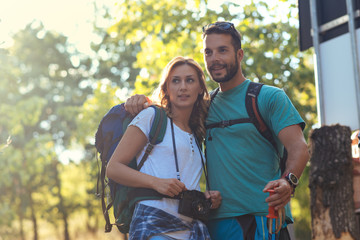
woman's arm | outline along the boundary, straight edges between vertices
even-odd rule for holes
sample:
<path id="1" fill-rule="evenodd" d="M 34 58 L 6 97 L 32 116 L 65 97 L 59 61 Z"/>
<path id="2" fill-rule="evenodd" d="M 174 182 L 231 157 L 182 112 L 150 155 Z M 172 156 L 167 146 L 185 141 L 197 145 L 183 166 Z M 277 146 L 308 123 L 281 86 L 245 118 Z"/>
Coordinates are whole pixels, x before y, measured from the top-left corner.
<path id="1" fill-rule="evenodd" d="M 162 194 L 167 195 L 172 197 L 178 194 L 182 191 L 186 189 L 183 183 L 174 178 L 170 179 L 164 179 L 149 175 L 133 169 L 127 166 L 131 161 L 144 147 L 147 143 L 147 138 L 143 132 L 136 126 L 129 126 L 125 132 L 122 138 L 110 159 L 106 171 L 107 177 L 118 183 L 129 186 L 134 187 L 150 188 L 155 190 Z"/>

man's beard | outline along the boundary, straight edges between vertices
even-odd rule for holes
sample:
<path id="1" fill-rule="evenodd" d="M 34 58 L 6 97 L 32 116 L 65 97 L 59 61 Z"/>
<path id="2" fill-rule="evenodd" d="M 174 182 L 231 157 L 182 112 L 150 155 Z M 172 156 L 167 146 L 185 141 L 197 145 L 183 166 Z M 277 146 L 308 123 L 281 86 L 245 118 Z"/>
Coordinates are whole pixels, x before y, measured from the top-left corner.
<path id="1" fill-rule="evenodd" d="M 222 83 L 230 81 L 237 73 L 239 69 L 238 59 L 235 56 L 235 64 L 231 65 L 226 65 L 228 64 L 221 65 L 226 68 L 226 75 L 223 77 L 214 77 L 211 73 L 213 67 L 215 66 L 219 66 L 219 64 L 215 64 L 210 67 L 210 71 L 209 71 L 212 78 L 212 79 L 218 83 Z"/>

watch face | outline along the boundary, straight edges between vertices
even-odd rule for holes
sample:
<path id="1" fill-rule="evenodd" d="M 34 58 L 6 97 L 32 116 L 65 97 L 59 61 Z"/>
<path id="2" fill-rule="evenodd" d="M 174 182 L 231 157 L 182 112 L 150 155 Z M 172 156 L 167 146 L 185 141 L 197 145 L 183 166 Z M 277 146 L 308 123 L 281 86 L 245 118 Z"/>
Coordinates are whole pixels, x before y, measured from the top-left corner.
<path id="1" fill-rule="evenodd" d="M 294 185 L 297 185 L 298 183 L 298 179 L 295 175 L 290 173 L 289 176 L 289 178 Z"/>

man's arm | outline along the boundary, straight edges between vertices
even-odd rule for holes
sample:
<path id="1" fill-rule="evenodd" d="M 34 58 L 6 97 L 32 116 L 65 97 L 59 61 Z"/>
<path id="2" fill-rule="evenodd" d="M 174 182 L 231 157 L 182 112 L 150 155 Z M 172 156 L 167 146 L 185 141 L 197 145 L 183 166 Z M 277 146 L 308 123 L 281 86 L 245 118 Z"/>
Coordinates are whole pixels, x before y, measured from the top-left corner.
<path id="1" fill-rule="evenodd" d="M 127 99 L 127 100 L 125 103 L 125 110 L 131 114 L 132 116 L 136 115 L 142 110 L 146 108 L 152 103 L 150 99 L 144 95 L 143 95 L 136 94 Z"/>
<path id="2" fill-rule="evenodd" d="M 285 128 L 280 131 L 278 136 L 280 140 L 286 149 L 288 153 L 288 155 L 286 163 L 285 174 L 290 173 L 294 173 L 299 179 L 310 157 L 309 154 L 307 144 L 305 140 L 300 125 L 292 125 Z M 293 190 L 288 181 L 283 178 L 277 180 L 269 182 L 265 187 L 263 191 L 265 192 L 269 189 L 275 189 L 276 194 L 266 199 L 266 202 L 268 202 L 269 206 L 274 206 L 276 211 L 280 208 L 285 206 L 290 200 Z"/>
<path id="3" fill-rule="evenodd" d="M 287 150 L 288 156 L 286 163 L 285 174 L 290 172 L 295 174 L 299 179 L 310 157 L 306 141 L 305 142 L 304 136 L 301 129 L 299 125 L 293 125 L 288 127 L 287 127 L 280 131 L 278 136 L 280 140 Z"/>

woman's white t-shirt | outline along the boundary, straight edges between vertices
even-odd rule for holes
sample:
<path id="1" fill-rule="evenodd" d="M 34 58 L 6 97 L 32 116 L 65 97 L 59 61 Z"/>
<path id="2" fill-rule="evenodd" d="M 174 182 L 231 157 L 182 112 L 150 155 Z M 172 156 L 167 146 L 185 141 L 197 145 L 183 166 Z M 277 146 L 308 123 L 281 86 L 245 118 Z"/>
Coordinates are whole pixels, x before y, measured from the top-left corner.
<path id="1" fill-rule="evenodd" d="M 182 130 L 174 124 L 174 132 L 180 177 L 181 182 L 183 182 L 188 190 L 200 190 L 200 186 L 199 183 L 202 172 L 201 153 L 198 148 L 193 134 L 186 132 Z M 147 174 L 161 178 L 177 178 L 175 160 L 174 154 L 170 119 L 167 117 L 167 126 L 163 141 L 155 146 L 151 153 L 146 160 L 140 171 Z M 192 221 L 192 219 L 178 213 L 178 200 L 172 199 L 164 198 L 160 200 L 144 200 L 139 202 L 142 204 L 160 209 L 187 221 Z M 154 108 L 150 107 L 140 112 L 132 121 L 129 125 L 137 126 L 146 136 L 148 138 L 155 114 Z M 147 146 L 147 144 L 137 156 L 137 164 L 139 164 Z"/>

